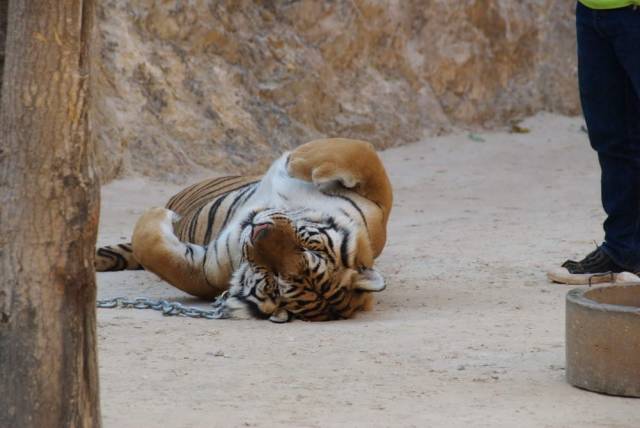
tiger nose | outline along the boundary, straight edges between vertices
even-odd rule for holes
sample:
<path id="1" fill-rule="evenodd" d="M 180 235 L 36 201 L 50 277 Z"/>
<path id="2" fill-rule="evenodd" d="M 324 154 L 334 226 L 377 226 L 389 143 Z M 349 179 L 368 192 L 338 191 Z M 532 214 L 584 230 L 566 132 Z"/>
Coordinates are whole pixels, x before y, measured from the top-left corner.
<path id="1" fill-rule="evenodd" d="M 269 227 L 270 228 L 271 224 L 267 223 L 264 223 L 260 224 L 256 224 L 252 225 L 252 229 L 251 238 L 253 243 L 257 242 L 260 239 L 264 237 L 268 232 Z"/>

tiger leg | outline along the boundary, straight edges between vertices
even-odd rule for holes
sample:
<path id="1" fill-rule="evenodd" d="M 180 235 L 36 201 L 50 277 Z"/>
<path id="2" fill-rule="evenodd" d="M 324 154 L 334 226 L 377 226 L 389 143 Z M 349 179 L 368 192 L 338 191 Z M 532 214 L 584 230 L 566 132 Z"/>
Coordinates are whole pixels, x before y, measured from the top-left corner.
<path id="1" fill-rule="evenodd" d="M 123 244 L 119 244 L 99 247 L 96 251 L 94 264 L 97 272 L 129 270 L 143 270 L 142 266 L 134 256 L 131 243 L 127 243 Z"/>
<path id="2" fill-rule="evenodd" d="M 290 155 L 287 168 L 289 175 L 307 181 L 311 181 L 317 185 L 338 181 L 344 186 L 379 205 L 383 211 L 385 224 L 392 206 L 392 189 L 384 167 L 378 155 L 372 145 L 368 142 L 356 140 L 334 138 L 315 140 L 304 144 L 295 149 Z"/>
<path id="3" fill-rule="evenodd" d="M 226 289 L 227 284 L 208 280 L 212 273 L 207 265 L 208 251 L 206 247 L 188 243 L 181 242 L 175 234 L 173 228 L 175 212 L 162 208 L 152 208 L 143 214 L 135 226 L 132 239 L 133 253 L 135 257 L 145 269 L 154 273 L 175 287 L 192 295 L 205 299 L 212 299 Z M 213 272 L 214 279 L 217 272 Z"/>

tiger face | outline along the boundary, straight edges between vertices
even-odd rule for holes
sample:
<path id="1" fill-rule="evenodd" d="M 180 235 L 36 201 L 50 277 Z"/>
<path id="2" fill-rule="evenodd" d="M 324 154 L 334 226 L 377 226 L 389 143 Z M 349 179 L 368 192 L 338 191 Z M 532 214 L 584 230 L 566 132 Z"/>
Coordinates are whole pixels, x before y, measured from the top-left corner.
<path id="1" fill-rule="evenodd" d="M 232 276 L 230 289 L 214 303 L 221 318 L 267 318 L 275 322 L 286 322 L 294 318 L 311 321 L 345 319 L 351 317 L 356 311 L 369 309 L 372 303 L 371 292 L 384 290 L 384 280 L 378 272 L 370 268 L 373 261 L 366 231 L 357 232 L 348 219 L 334 217 L 306 210 L 286 212 L 275 210 L 265 210 L 252 213 L 243 224 L 241 236 L 243 256 L 242 263 Z"/>

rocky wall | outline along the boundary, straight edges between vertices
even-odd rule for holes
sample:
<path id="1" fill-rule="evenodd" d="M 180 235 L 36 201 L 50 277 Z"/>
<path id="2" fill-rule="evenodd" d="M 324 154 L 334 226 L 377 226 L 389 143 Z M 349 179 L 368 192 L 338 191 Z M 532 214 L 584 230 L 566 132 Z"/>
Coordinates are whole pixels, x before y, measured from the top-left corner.
<path id="1" fill-rule="evenodd" d="M 172 179 L 190 172 L 255 172 L 265 167 L 274 156 L 314 137 L 337 136 L 365 139 L 382 148 L 408 143 L 429 135 L 444 133 L 455 127 L 496 127 L 543 109 L 573 115 L 580 110 L 577 96 L 573 2 L 554 0 L 337 0 L 333 1 L 303 0 L 134 1 L 104 0 L 99 2 L 94 55 L 92 127 L 98 144 L 99 167 L 104 180 L 131 173 Z"/>

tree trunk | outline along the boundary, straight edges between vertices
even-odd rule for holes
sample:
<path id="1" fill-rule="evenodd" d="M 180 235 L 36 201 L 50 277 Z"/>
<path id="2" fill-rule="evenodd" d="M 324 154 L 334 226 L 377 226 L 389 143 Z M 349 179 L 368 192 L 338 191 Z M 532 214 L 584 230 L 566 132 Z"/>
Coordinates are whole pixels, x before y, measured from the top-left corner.
<path id="1" fill-rule="evenodd" d="M 9 4 L 0 125 L 0 427 L 69 427 L 100 426 L 96 346 L 94 250 L 99 212 L 98 186 L 93 167 L 94 150 L 89 138 L 88 111 L 89 42 L 94 10 L 93 0 L 10 0 Z"/>
<path id="2" fill-rule="evenodd" d="M 1 78 L 3 70 L 4 60 L 5 53 L 4 53 L 6 33 L 7 19 L 7 12 L 8 0 L 0 0 L 0 95 L 1 93 L 1 84 L 2 86 Z"/>

